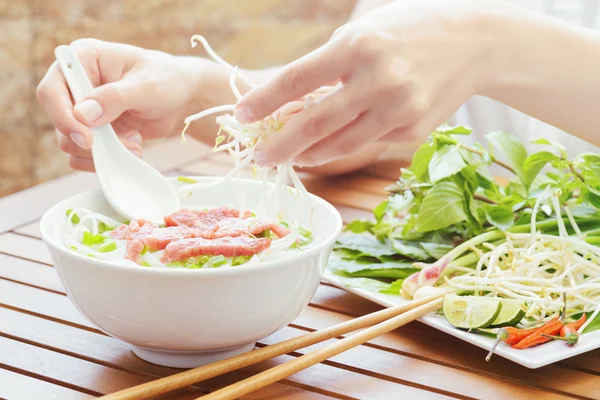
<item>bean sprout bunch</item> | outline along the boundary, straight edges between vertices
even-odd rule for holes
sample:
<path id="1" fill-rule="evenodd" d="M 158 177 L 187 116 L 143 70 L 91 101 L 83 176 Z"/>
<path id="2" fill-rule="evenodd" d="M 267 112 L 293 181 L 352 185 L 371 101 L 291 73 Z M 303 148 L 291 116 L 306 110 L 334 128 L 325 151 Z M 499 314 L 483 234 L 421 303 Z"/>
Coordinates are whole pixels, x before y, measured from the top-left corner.
<path id="1" fill-rule="evenodd" d="M 550 193 L 548 188 L 537 200 L 532 213 L 531 233 L 516 234 L 507 233 L 505 242 L 495 245 L 484 243 L 489 252 L 478 250 L 480 258 L 474 270 L 469 268 L 458 268 L 460 275 L 452 277 L 444 276 L 445 285 L 459 291 L 469 291 L 481 296 L 510 298 L 520 300 L 525 304 L 526 314 L 521 324 L 527 326 L 535 326 L 560 314 L 564 306 L 562 295 L 566 292 L 567 302 L 567 318 L 584 312 L 600 312 L 600 248 L 586 242 L 568 209 L 565 211 L 572 226 L 578 236 L 570 237 L 563 222 L 558 197 L 559 193 Z M 541 202 L 549 196 L 559 225 L 559 236 L 543 234 L 536 231 L 535 216 Z"/>
<path id="2" fill-rule="evenodd" d="M 227 151 L 234 160 L 235 166 L 219 183 L 224 183 L 235 177 L 241 180 L 241 170 L 254 162 L 255 148 L 260 142 L 266 140 L 284 126 L 294 115 L 310 106 L 334 90 L 334 86 L 324 86 L 298 100 L 286 104 L 272 114 L 262 120 L 246 124 L 241 123 L 231 114 L 219 115 L 216 120 L 220 127 L 215 143 L 214 152 L 220 152 Z M 281 220 L 287 220 L 291 216 L 286 197 L 289 193 L 287 189 L 288 179 L 292 182 L 295 189 L 292 193 L 297 196 L 302 195 L 310 202 L 308 193 L 290 162 L 276 166 L 275 184 L 270 191 L 266 190 L 267 186 L 269 169 L 253 166 L 253 175 L 261 178 L 264 183 L 266 195 L 261 205 L 266 214 L 274 214 Z M 238 100 L 243 96 L 236 84 L 236 80 L 240 80 L 252 88 L 256 87 L 255 83 L 237 68 L 232 66 L 215 53 L 204 37 L 195 34 L 191 39 L 192 47 L 196 47 L 198 43 L 202 44 L 205 50 L 216 62 L 230 70 L 229 86 L 232 92 Z M 185 143 L 185 132 L 192 122 L 211 115 L 232 112 L 235 108 L 235 104 L 228 104 L 214 107 L 190 116 L 185 119 L 185 127 L 182 133 L 182 142 Z M 188 195 L 196 189 L 206 188 L 207 184 L 191 184 L 180 189 L 180 193 Z M 273 207 L 265 207 L 265 200 L 269 198 L 274 198 L 275 203 Z M 242 203 L 240 209 L 244 208 Z"/>

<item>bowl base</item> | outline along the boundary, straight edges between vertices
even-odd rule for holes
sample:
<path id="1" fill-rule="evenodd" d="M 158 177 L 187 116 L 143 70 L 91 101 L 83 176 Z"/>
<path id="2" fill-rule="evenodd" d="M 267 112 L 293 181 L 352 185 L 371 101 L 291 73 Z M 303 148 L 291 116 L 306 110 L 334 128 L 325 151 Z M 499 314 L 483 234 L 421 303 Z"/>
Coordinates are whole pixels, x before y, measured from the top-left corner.
<path id="1" fill-rule="evenodd" d="M 140 358 L 148 362 L 162 366 L 178 368 L 193 368 L 208 364 L 238 355 L 244 353 L 252 351 L 255 347 L 255 343 L 251 343 L 240 347 L 209 351 L 168 351 L 136 346 L 131 346 L 132 351 Z"/>

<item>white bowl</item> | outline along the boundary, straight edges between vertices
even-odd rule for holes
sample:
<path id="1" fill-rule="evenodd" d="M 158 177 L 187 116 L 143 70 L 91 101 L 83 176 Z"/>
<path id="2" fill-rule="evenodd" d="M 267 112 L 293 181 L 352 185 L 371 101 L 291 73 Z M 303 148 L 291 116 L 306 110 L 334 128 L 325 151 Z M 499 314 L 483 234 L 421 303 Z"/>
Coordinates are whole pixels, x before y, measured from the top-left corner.
<path id="1" fill-rule="evenodd" d="M 60 202 L 46 213 L 41 220 L 41 232 L 69 298 L 81 314 L 105 333 L 129 343 L 134 353 L 144 360 L 165 366 L 191 368 L 252 350 L 256 342 L 290 323 L 308 303 L 318 287 L 334 243 L 342 229 L 342 221 L 337 209 L 322 199 L 312 195 L 314 214 L 312 227 L 314 239 L 310 247 L 288 257 L 257 264 L 226 268 L 184 270 L 121 265 L 84 256 L 70 250 L 63 245 L 56 232 L 56 227 L 66 224 L 66 210 L 82 207 L 111 216 L 117 216 L 99 189 L 80 194 Z M 201 205 L 237 206 L 234 194 L 229 185 L 221 185 L 202 192 Z M 241 186 L 246 192 L 246 208 L 256 207 L 264 191 L 263 183 L 251 180 L 243 180 Z M 196 195 L 183 199 L 182 208 L 201 204 Z M 197 177 L 198 182 L 209 182 L 219 178 L 209 177 Z M 298 200 L 294 200 L 292 207 L 302 207 Z M 172 179 L 173 186 L 180 187 L 182 183 Z M 300 221 L 301 225 L 308 222 L 306 214 Z"/>

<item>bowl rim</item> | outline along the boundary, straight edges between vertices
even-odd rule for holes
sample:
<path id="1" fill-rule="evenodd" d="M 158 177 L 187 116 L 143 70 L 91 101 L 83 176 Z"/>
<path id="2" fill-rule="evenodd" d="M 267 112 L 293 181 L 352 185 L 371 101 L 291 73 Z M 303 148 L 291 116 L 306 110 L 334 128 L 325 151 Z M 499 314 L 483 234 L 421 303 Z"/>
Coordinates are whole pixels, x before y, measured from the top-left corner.
<path id="1" fill-rule="evenodd" d="M 319 243 L 305 250 L 286 257 L 244 266 L 240 268 L 222 268 L 200 269 L 175 268 L 169 269 L 148 267 L 137 265 L 121 265 L 109 260 L 101 260 L 70 251 L 63 245 L 54 240 L 46 227 L 48 218 L 66 203 L 91 194 L 103 195 L 101 188 L 96 188 L 71 196 L 60 201 L 46 211 L 40 220 L 40 226 L 41 238 L 46 245 L 65 256 L 86 262 L 86 264 L 120 271 L 145 273 L 172 276 L 177 275 L 199 275 L 214 276 L 247 273 L 254 271 L 267 270 L 287 265 L 320 253 L 335 242 L 341 233 L 343 226 L 342 218 L 338 210 L 330 203 L 322 198 L 311 193 L 308 194 L 314 201 L 318 202 L 331 212 L 336 221 L 336 227 L 333 233 Z M 222 178 L 217 176 L 192 176 L 186 176 L 199 181 L 212 181 Z M 242 178 L 242 181 L 251 182 L 259 182 L 252 179 Z M 171 181 L 176 182 L 178 177 L 166 177 Z"/>

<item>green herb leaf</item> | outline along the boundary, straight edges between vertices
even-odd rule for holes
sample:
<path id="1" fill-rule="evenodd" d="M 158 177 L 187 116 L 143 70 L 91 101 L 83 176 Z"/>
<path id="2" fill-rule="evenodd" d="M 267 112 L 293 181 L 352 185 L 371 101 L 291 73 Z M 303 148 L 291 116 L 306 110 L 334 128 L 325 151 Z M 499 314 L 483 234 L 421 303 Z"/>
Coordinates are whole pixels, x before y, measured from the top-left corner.
<path id="1" fill-rule="evenodd" d="M 457 146 L 445 146 L 436 151 L 430 161 L 428 168 L 429 176 L 432 182 L 436 182 L 447 177 L 449 177 L 459 172 L 467 166 L 459 151 L 461 147 Z"/>
<path id="2" fill-rule="evenodd" d="M 366 220 L 354 220 L 346 225 L 345 229 L 346 231 L 350 231 L 354 233 L 361 233 L 370 231 L 370 229 L 374 226 L 373 222 Z"/>
<path id="3" fill-rule="evenodd" d="M 436 129 L 436 132 L 444 133 L 448 134 L 469 135 L 472 133 L 472 128 L 463 125 L 460 125 L 456 126 L 441 126 Z"/>
<path id="4" fill-rule="evenodd" d="M 546 164 L 559 158 L 554 154 L 546 151 L 535 153 L 526 158 L 524 164 L 524 173 L 523 177 L 526 184 L 529 185 L 534 182 L 540 171 L 544 168 Z"/>
<path id="5" fill-rule="evenodd" d="M 390 284 L 389 288 L 385 289 L 381 289 L 379 292 L 383 294 L 396 295 L 400 295 L 400 293 L 404 279 L 398 279 Z"/>
<path id="6" fill-rule="evenodd" d="M 431 257 L 420 245 L 418 242 L 401 240 L 402 239 L 394 239 L 390 242 L 392 243 L 392 247 L 397 254 L 404 256 L 410 259 L 421 261 L 428 261 Z"/>
<path id="7" fill-rule="evenodd" d="M 419 147 L 413 156 L 410 169 L 414 174 L 417 179 L 421 181 L 427 181 L 429 178 L 428 172 L 429 166 L 430 161 L 434 154 L 436 150 L 434 146 L 430 143 L 425 143 Z"/>
<path id="8" fill-rule="evenodd" d="M 486 217 L 487 221 L 494 226 L 503 231 L 505 231 L 514 225 L 514 215 L 512 211 L 509 207 L 502 205 L 491 205 L 485 207 Z"/>
<path id="9" fill-rule="evenodd" d="M 392 255 L 396 253 L 388 240 L 381 242 L 371 235 L 361 234 L 357 235 L 349 234 L 340 235 L 334 248 L 339 249 L 341 248 L 358 252 L 362 255 L 377 257 L 385 255 Z"/>
<path id="10" fill-rule="evenodd" d="M 378 224 L 381 220 L 382 220 L 386 212 L 388 204 L 387 200 L 378 205 L 373 211 L 375 218 Z"/>
<path id="11" fill-rule="evenodd" d="M 377 279 L 369 278 L 347 277 L 343 275 L 343 272 L 337 273 L 333 271 L 339 281 L 346 286 L 352 288 L 360 289 L 377 293 L 390 288 L 390 284 L 384 282 Z"/>
<path id="12" fill-rule="evenodd" d="M 451 250 L 454 249 L 452 245 L 438 243 L 428 242 L 421 242 L 420 244 L 423 249 L 432 257 L 436 259 L 440 259 Z"/>
<path id="13" fill-rule="evenodd" d="M 418 232 L 426 232 L 441 229 L 457 223 L 466 220 L 467 216 L 464 208 L 465 204 L 463 190 L 453 182 L 444 181 L 436 184 L 426 194 L 420 207 L 416 222 L 415 229 Z"/>
<path id="14" fill-rule="evenodd" d="M 327 266 L 332 270 L 336 270 L 337 274 L 349 277 L 360 277 L 383 278 L 396 279 L 405 278 L 420 270 L 419 268 L 414 268 L 412 263 L 396 263 L 392 262 L 382 263 L 366 263 L 349 260 L 343 260 L 335 256 L 331 256 Z"/>
<path id="15" fill-rule="evenodd" d="M 508 164 L 513 168 L 519 177 L 524 178 L 524 164 L 527 157 L 527 152 L 523 143 L 515 136 L 506 132 L 499 131 L 490 133 L 485 137 L 489 140 L 493 147 L 502 153 L 506 159 Z"/>

